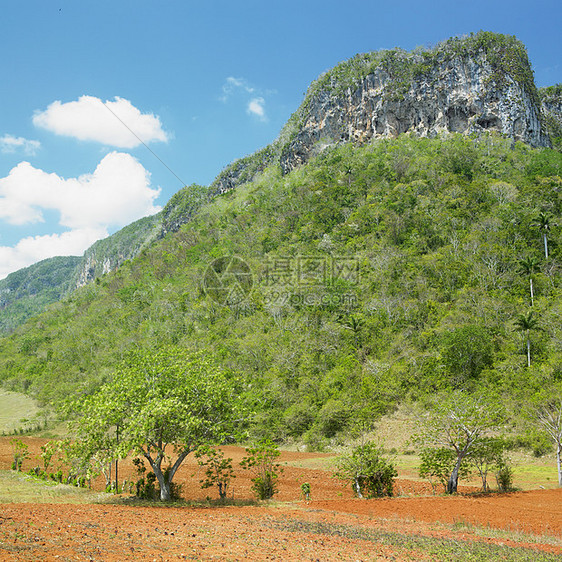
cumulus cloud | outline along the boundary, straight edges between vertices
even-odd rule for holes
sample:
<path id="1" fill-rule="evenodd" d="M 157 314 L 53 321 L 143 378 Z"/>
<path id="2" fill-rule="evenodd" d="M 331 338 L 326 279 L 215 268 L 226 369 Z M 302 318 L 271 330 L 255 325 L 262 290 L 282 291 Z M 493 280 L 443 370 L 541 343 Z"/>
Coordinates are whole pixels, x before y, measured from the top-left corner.
<path id="1" fill-rule="evenodd" d="M 247 107 L 247 111 L 248 113 L 257 117 L 264 122 L 266 120 L 265 105 L 265 101 L 263 97 L 257 97 L 250 100 Z"/>
<path id="2" fill-rule="evenodd" d="M 74 178 L 64 179 L 57 175 L 35 168 L 27 162 L 22 162 L 10 171 L 9 175 L 0 179 L 0 219 L 12 225 L 24 225 L 44 221 L 43 211 L 56 211 L 59 216 L 59 226 L 69 230 L 61 234 L 25 238 L 13 247 L 0 247 L 0 275 L 5 275 L 11 271 L 31 264 L 41 259 L 58 255 L 80 255 L 95 241 L 108 235 L 109 229 L 122 227 L 142 217 L 155 213 L 161 209 L 153 203 L 161 191 L 150 187 L 150 175 L 140 163 L 129 154 L 113 152 L 104 157 L 93 173 Z"/>
<path id="3" fill-rule="evenodd" d="M 143 114 L 127 100 L 116 96 L 113 101 L 104 102 L 99 98 L 91 96 L 81 96 L 77 101 L 67 102 L 55 101 L 48 106 L 46 110 L 36 112 L 33 118 L 34 125 L 60 135 L 73 137 L 80 140 L 95 141 L 107 145 L 123 148 L 133 148 L 144 142 L 161 141 L 166 142 L 170 136 L 163 130 L 159 117 L 152 114 Z"/>
<path id="4" fill-rule="evenodd" d="M 22 150 L 26 155 L 31 156 L 35 155 L 37 151 L 41 146 L 40 142 L 35 140 L 29 140 L 22 137 L 17 137 L 7 134 L 0 138 L 0 151 L 5 154 L 10 153 L 15 153 Z"/>

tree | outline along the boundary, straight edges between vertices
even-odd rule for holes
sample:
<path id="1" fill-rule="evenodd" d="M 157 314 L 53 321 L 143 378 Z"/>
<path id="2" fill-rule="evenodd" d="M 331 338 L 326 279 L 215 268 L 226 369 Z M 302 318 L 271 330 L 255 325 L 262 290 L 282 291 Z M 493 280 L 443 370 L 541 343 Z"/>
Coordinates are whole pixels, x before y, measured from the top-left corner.
<path id="1" fill-rule="evenodd" d="M 442 349 L 441 354 L 443 363 L 449 372 L 455 387 L 464 385 L 471 380 L 475 380 L 484 369 L 492 365 L 493 361 L 493 348 L 491 334 L 486 328 L 476 325 L 466 325 L 445 333 L 442 339 Z"/>
<path id="2" fill-rule="evenodd" d="M 498 473 L 502 470 L 509 470 L 505 457 L 506 442 L 501 438 L 495 437 L 485 437 L 478 441 L 473 447 L 470 453 L 470 461 L 477 469 L 482 481 L 482 491 L 486 493 L 489 489 L 487 482 L 487 476 L 490 470 L 495 468 Z"/>
<path id="3" fill-rule="evenodd" d="M 552 392 L 552 389 L 545 390 L 536 400 L 536 404 L 532 408 L 530 412 L 531 419 L 541 427 L 549 436 L 554 442 L 556 449 L 556 455 L 559 487 L 562 487 L 562 388 L 557 391 Z"/>
<path id="4" fill-rule="evenodd" d="M 28 449 L 28 445 L 22 441 L 18 439 L 11 439 L 10 442 L 12 446 L 13 450 L 13 455 L 12 470 L 19 471 L 21 470 L 24 461 L 29 458 L 30 454 Z"/>
<path id="5" fill-rule="evenodd" d="M 203 444 L 234 440 L 239 410 L 236 394 L 236 381 L 226 376 L 202 353 L 189 354 L 182 349 L 169 347 L 155 352 L 141 352 L 133 354 L 125 364 L 114 373 L 111 381 L 105 384 L 95 393 L 73 403 L 72 410 L 81 415 L 72 423 L 77 439 L 82 443 L 82 453 L 93 457 L 100 447 L 111 452 L 114 458 L 123 458 L 131 451 L 144 457 L 152 468 L 160 487 L 160 500 L 170 500 L 172 480 L 185 458 Z M 165 460 L 170 464 L 167 468 L 162 467 Z"/>
<path id="6" fill-rule="evenodd" d="M 335 475 L 336 477 L 350 482 L 358 498 L 369 497 L 392 496 L 394 479 L 398 475 L 394 465 L 384 458 L 382 449 L 374 443 L 366 443 L 355 448 L 350 455 L 342 457 L 338 460 L 338 469 Z"/>
<path id="7" fill-rule="evenodd" d="M 545 212 L 541 212 L 533 225 L 539 228 L 543 235 L 543 239 L 545 256 L 548 260 L 548 234 L 552 228 L 551 219 Z"/>
<path id="8" fill-rule="evenodd" d="M 519 272 L 529 277 L 531 306 L 534 306 L 534 297 L 533 280 L 533 276 L 538 270 L 538 263 L 535 259 L 531 257 L 527 257 L 519 261 Z"/>
<path id="9" fill-rule="evenodd" d="M 515 323 L 516 327 L 516 331 L 524 332 L 526 338 L 527 360 L 527 366 L 530 367 L 531 365 L 531 349 L 530 334 L 532 330 L 539 330 L 540 328 L 538 324 L 539 323 L 538 319 L 534 316 L 534 312 L 532 311 L 525 315 L 521 314 L 516 318 Z"/>
<path id="10" fill-rule="evenodd" d="M 456 457 L 448 480 L 446 489 L 447 493 L 455 493 L 457 489 L 459 476 L 463 467 L 463 461 L 468 458 L 473 449 L 486 437 L 489 431 L 496 428 L 503 418 L 501 406 L 489 396 L 468 394 L 466 391 L 458 390 L 450 394 L 444 394 L 437 396 L 429 406 L 424 428 L 416 437 L 417 441 L 422 442 L 425 447 L 446 448 L 453 450 Z"/>

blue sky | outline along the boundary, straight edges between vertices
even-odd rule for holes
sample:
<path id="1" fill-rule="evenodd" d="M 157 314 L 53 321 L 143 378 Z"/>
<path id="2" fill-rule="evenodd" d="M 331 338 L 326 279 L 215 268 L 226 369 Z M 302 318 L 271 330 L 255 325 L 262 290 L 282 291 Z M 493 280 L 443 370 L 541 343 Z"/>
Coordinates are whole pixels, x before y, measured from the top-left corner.
<path id="1" fill-rule="evenodd" d="M 81 255 L 90 244 L 143 216 L 158 211 L 183 184 L 209 184 L 225 165 L 274 141 L 285 121 L 298 107 L 310 82 L 339 62 L 361 52 L 397 47 L 409 50 L 417 46 L 431 46 L 451 36 L 487 30 L 516 36 L 526 44 L 538 87 L 562 82 L 562 3 L 558 0 L 529 2 L 511 1 L 435 2 L 391 1 L 226 1 L 16 0 L 2 3 L 0 18 L 1 80 L 0 101 L 0 277 L 52 255 Z"/>

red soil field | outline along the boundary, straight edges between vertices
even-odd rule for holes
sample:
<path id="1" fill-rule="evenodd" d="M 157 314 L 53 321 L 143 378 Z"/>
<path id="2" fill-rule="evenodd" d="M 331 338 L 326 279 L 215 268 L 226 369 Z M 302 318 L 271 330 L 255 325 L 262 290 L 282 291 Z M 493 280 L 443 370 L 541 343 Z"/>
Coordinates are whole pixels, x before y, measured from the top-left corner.
<path id="1" fill-rule="evenodd" d="M 374 539 L 364 534 L 379 532 L 498 544 L 528 548 L 562 557 L 562 489 L 521 492 L 502 495 L 467 493 L 449 497 L 431 495 L 430 487 L 425 483 L 398 478 L 395 488 L 400 497 L 359 501 L 326 470 L 303 468 L 291 464 L 284 467 L 275 501 L 253 505 L 218 506 L 203 502 L 196 506 L 141 506 L 122 497 L 119 504 L 33 504 L 13 503 L 0 505 L 0 560 L 84 560 L 107 561 L 130 560 L 312 560 L 431 560 L 436 559 L 423 550 L 406 549 Z M 190 500 L 204 500 L 207 496 L 216 497 L 215 490 L 201 490 L 199 483 L 203 471 L 192 458 L 188 458 L 175 479 L 183 486 L 183 496 Z M 238 447 L 224 447 L 225 455 L 232 457 L 237 476 L 232 488 L 236 500 L 252 498 L 249 476 L 237 466 L 245 451 Z M 279 462 L 305 464 L 327 455 L 312 453 L 283 452 Z M 0 439 L 0 469 L 10 469 L 11 447 L 8 439 Z M 43 439 L 22 438 L 29 446 L 32 455 L 38 455 Z M 312 501 L 301 500 L 300 485 L 303 481 L 311 483 Z M 120 464 L 120 480 L 133 477 L 132 465 L 125 461 Z M 42 464 L 32 458 L 23 469 Z M 104 479 L 97 479 L 94 487 L 103 489 Z"/>

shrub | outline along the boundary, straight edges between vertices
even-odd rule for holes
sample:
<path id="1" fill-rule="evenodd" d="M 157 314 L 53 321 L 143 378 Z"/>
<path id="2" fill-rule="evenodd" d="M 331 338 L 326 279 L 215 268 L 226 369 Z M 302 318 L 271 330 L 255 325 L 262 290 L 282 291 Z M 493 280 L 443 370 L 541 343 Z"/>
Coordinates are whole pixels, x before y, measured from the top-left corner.
<path id="1" fill-rule="evenodd" d="M 258 499 L 262 500 L 271 498 L 277 491 L 277 479 L 282 469 L 280 464 L 276 462 L 280 454 L 277 445 L 273 443 L 270 439 L 264 439 L 254 446 L 246 449 L 247 456 L 241 461 L 240 466 L 245 469 L 252 470 L 254 473 L 252 489 Z"/>
<path id="2" fill-rule="evenodd" d="M 227 492 L 231 479 L 235 477 L 232 465 L 232 458 L 224 458 L 224 453 L 220 450 L 215 449 L 209 446 L 202 446 L 195 452 L 195 457 L 199 459 L 206 456 L 206 460 L 199 460 L 198 463 L 200 466 L 205 467 L 205 479 L 200 481 L 203 489 L 216 485 L 218 489 L 220 499 L 223 500 L 227 497 Z"/>
<path id="3" fill-rule="evenodd" d="M 502 459 L 498 466 L 495 476 L 499 492 L 506 493 L 514 490 L 513 483 L 513 470 L 511 466 L 509 466 L 506 460 Z"/>
<path id="4" fill-rule="evenodd" d="M 382 449 L 373 443 L 368 443 L 354 449 L 349 456 L 341 457 L 338 462 L 338 470 L 335 475 L 342 480 L 349 481 L 358 497 L 375 497 L 392 496 L 394 479 L 398 475 L 394 465 L 384 458 Z"/>

